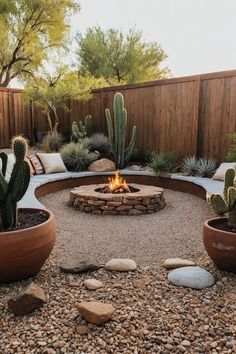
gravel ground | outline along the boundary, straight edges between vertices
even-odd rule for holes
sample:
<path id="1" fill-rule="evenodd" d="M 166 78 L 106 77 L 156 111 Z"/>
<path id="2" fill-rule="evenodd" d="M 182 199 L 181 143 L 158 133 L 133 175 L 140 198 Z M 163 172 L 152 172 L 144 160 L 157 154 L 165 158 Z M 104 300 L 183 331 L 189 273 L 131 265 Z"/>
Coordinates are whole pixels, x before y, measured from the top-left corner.
<path id="1" fill-rule="evenodd" d="M 55 213 L 58 223 L 58 240 L 52 255 L 40 274 L 33 280 L 48 293 L 49 300 L 46 305 L 27 316 L 16 317 L 7 309 L 6 301 L 33 279 L 0 287 L 0 353 L 94 354 L 119 353 L 132 354 L 157 353 L 161 354 L 180 353 L 236 353 L 236 276 L 217 270 L 206 255 L 201 242 L 203 220 L 211 214 L 204 201 L 178 192 L 166 191 L 167 207 L 159 213 L 140 217 L 101 217 L 94 215 L 82 214 L 66 205 L 69 190 L 65 190 L 42 198 L 42 202 Z M 213 273 L 217 282 L 213 287 L 199 291 L 173 286 L 166 279 L 166 272 L 160 265 L 162 260 L 171 256 L 183 256 L 193 260 Z M 91 253 L 102 263 L 112 257 L 132 257 L 138 262 L 138 271 L 129 273 L 112 273 L 101 269 L 90 274 L 74 275 L 60 273 L 58 265 L 67 255 L 79 255 L 83 253 Z M 115 308 L 114 319 L 101 326 L 88 325 L 78 314 L 75 304 L 82 300 L 97 300 L 111 303 Z M 84 289 L 83 280 L 92 277 L 101 280 L 105 286 L 95 292 Z M 81 324 L 86 325 L 88 334 L 81 335 L 79 329 Z"/>
<path id="2" fill-rule="evenodd" d="M 146 264 L 155 262 L 159 265 L 165 258 L 176 256 L 197 259 L 201 254 L 205 252 L 202 241 L 202 226 L 204 221 L 207 217 L 212 215 L 205 201 L 190 195 L 174 191 L 165 190 L 165 197 L 167 205 L 164 209 L 154 214 L 133 217 L 127 216 L 102 216 L 83 213 L 71 208 L 67 204 L 70 190 L 68 189 L 41 198 L 42 203 L 55 214 L 58 223 L 59 255 L 69 255 L 73 256 L 90 254 L 103 263 L 112 258 L 132 258 L 138 262 Z"/>

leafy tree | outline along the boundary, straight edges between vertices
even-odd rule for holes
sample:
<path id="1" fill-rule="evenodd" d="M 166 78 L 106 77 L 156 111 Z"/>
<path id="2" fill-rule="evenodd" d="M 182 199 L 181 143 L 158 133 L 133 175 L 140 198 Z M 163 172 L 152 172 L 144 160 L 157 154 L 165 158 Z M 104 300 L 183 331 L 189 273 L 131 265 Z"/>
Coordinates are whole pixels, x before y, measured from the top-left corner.
<path id="1" fill-rule="evenodd" d="M 76 99 L 86 101 L 92 97 L 91 88 L 103 86 L 107 83 L 102 79 L 97 79 L 88 74 L 80 76 L 75 72 L 71 72 L 68 66 L 57 66 L 54 74 L 45 73 L 39 74 L 31 78 L 27 83 L 24 90 L 24 97 L 26 102 L 31 101 L 46 115 L 50 132 L 57 131 L 59 124 L 58 110 L 61 108 L 65 111 L 69 111 L 68 104 L 68 99 Z"/>
<path id="2" fill-rule="evenodd" d="M 41 63 L 48 58 L 48 55 L 53 48 L 59 48 L 68 40 L 69 30 L 69 15 L 78 10 L 79 10 L 78 0 L 0 0 L 0 86 L 7 87 L 11 80 L 18 77 L 22 79 L 26 76 L 30 75 L 37 70 Z"/>
<path id="3" fill-rule="evenodd" d="M 110 85 L 116 84 L 133 83 L 164 78 L 169 74 L 169 68 L 159 66 L 168 57 L 159 43 L 148 43 L 142 40 L 142 32 L 132 28 L 127 35 L 116 29 L 109 29 L 105 32 L 99 27 L 94 27 L 87 30 L 85 36 L 77 34 L 77 43 L 78 45 L 77 52 L 79 71 L 87 71 L 96 77 L 104 77 Z"/>

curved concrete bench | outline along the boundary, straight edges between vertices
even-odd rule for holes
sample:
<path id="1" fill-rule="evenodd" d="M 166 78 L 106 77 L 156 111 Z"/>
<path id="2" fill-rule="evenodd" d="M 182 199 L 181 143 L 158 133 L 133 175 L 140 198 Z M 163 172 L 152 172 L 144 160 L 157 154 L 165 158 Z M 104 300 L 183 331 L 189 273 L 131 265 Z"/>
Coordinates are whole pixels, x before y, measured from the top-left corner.
<path id="1" fill-rule="evenodd" d="M 24 197 L 19 203 L 19 208 L 36 208 L 45 209 L 45 207 L 41 204 L 37 198 L 41 196 L 67 188 L 72 188 L 83 184 L 102 183 L 107 181 L 107 176 L 115 174 L 112 172 L 100 172 L 98 173 L 85 171 L 87 172 L 67 172 L 44 175 L 32 176 L 29 187 Z M 224 183 L 220 181 L 215 181 L 209 178 L 193 177 L 184 176 L 179 174 L 175 174 L 171 175 L 171 178 L 163 178 L 157 177 L 155 173 L 146 171 L 133 171 L 128 169 L 120 170 L 120 174 L 129 182 L 153 185 L 189 193 L 205 199 L 206 194 L 214 192 L 222 194 L 223 192 L 223 187 Z"/>

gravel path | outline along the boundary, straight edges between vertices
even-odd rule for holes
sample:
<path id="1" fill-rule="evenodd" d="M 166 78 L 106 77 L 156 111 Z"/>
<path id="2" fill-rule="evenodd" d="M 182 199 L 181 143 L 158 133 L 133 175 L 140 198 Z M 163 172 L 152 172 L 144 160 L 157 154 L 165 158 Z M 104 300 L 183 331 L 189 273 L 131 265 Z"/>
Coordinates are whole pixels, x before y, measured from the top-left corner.
<path id="1" fill-rule="evenodd" d="M 141 217 L 101 217 L 94 215 L 82 214 L 66 205 L 69 190 L 42 197 L 42 202 L 55 213 L 58 223 L 58 241 L 50 258 L 36 278 L 7 285 L 0 285 L 0 354 L 120 354 L 168 354 L 195 353 L 230 354 L 236 353 L 236 276 L 216 269 L 203 250 L 202 241 L 202 221 L 211 213 L 203 200 L 177 192 L 166 191 L 167 208 L 159 213 Z M 185 256 L 196 261 L 200 265 L 209 270 L 216 277 L 216 283 L 213 287 L 198 291 L 171 285 L 166 279 L 167 271 L 160 266 L 161 260 L 170 256 Z M 118 256 L 135 258 L 138 264 L 138 271 L 126 273 L 107 272 L 103 269 L 82 275 L 71 275 L 60 272 L 58 266 L 62 259 L 69 255 L 78 255 L 86 252 L 92 254 L 101 261 Z M 41 286 L 49 296 L 48 303 L 28 316 L 15 317 L 7 308 L 7 300 L 33 280 Z M 115 314 L 112 320 L 101 326 L 90 325 L 79 316 L 75 304 L 82 300 L 96 300 L 111 303 L 115 308 Z M 104 287 L 95 291 L 86 290 L 82 282 L 92 276 L 103 282 Z M 85 325 L 87 334 L 80 334 L 80 325 Z"/>

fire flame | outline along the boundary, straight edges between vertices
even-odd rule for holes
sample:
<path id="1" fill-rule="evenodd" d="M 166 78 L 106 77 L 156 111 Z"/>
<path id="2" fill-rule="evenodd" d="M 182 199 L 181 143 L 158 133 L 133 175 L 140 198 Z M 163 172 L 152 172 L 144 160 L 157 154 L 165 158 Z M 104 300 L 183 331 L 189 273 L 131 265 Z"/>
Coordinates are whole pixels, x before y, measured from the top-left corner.
<path id="1" fill-rule="evenodd" d="M 123 189 L 125 191 L 129 191 L 129 187 L 125 180 L 120 176 L 118 171 L 116 171 L 114 177 L 108 178 L 109 182 L 108 184 L 109 188 L 109 189 L 111 193 L 118 189 Z"/>

